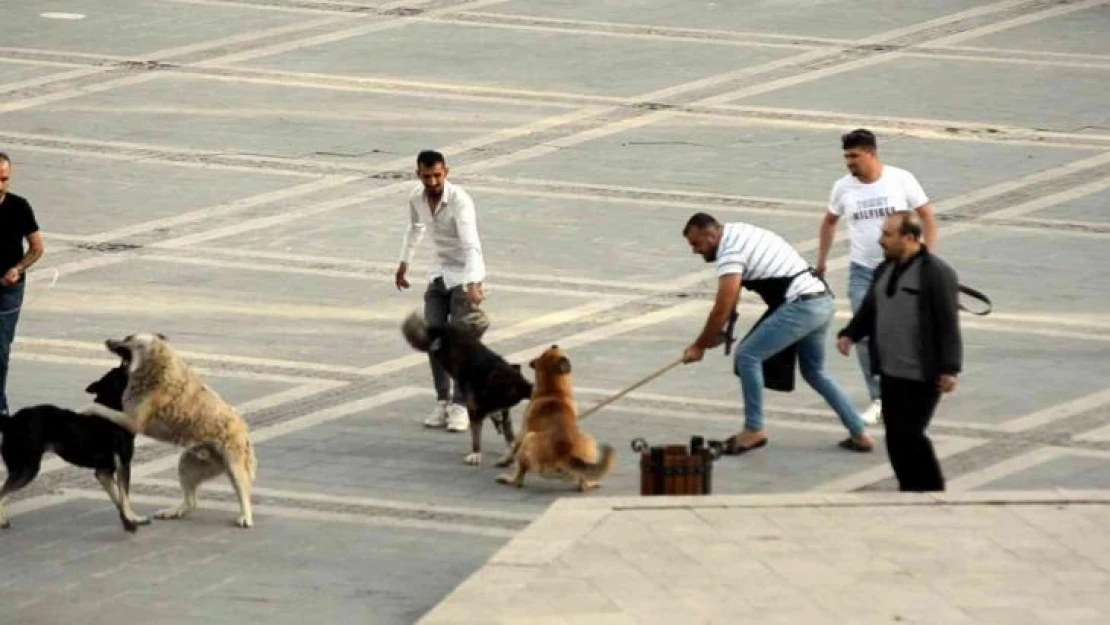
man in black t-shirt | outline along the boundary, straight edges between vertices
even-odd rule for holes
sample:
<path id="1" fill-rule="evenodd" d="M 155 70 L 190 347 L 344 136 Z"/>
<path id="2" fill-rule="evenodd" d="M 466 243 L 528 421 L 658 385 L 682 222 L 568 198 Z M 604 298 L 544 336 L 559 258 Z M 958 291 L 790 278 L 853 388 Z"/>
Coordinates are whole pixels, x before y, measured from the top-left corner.
<path id="1" fill-rule="evenodd" d="M 6 393 L 6 386 L 10 348 L 15 336 L 16 328 L 23 300 L 26 270 L 40 258 L 44 250 L 41 234 L 31 205 L 25 198 L 9 192 L 12 166 L 10 158 L 0 151 L 0 417 L 6 417 L 9 410 Z M 25 252 L 24 239 L 29 244 Z"/>

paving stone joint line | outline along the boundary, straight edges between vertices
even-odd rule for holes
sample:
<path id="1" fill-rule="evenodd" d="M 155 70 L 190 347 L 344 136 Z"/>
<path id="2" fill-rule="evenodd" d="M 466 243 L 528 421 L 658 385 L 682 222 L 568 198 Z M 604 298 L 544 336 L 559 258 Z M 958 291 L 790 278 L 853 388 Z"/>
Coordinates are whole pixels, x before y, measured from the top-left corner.
<path id="1" fill-rule="evenodd" d="M 370 518 L 377 517 L 418 520 L 513 529 L 524 529 L 531 521 L 507 519 L 482 515 L 479 511 L 460 514 L 428 508 L 420 509 L 398 508 L 380 505 L 299 499 L 295 497 L 253 493 L 252 504 L 260 506 L 278 506 L 325 512 L 335 512 L 358 515 Z M 131 492 L 137 495 L 173 497 L 180 495 L 180 488 L 151 485 L 137 481 L 132 484 Z M 232 493 L 202 487 L 199 495 L 202 499 L 226 503 L 237 503 L 237 497 Z"/>

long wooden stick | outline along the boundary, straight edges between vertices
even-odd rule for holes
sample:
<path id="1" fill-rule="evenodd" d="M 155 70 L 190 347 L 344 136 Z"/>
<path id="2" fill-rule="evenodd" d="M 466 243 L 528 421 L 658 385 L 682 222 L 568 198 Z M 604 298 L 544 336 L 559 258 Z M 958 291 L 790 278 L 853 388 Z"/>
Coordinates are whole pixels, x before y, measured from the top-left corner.
<path id="1" fill-rule="evenodd" d="M 638 388 L 659 377 L 671 369 L 682 363 L 682 357 L 678 359 L 628 387 L 596 404 L 584 412 L 578 415 L 578 420 L 580 421 L 609 404 Z"/>

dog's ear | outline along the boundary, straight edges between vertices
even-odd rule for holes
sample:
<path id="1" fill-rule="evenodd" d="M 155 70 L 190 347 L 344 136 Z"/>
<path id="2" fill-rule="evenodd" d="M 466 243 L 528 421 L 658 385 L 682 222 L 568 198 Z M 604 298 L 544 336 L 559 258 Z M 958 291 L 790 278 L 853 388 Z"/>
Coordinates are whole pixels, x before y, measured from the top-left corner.
<path id="1" fill-rule="evenodd" d="M 532 359 L 529 363 L 530 368 L 535 369 L 536 367 L 536 359 Z"/>
<path id="2" fill-rule="evenodd" d="M 156 336 L 163 341 L 167 341 L 168 343 L 168 338 L 162 333 L 156 333 Z"/>
<path id="3" fill-rule="evenodd" d="M 86 387 L 85 392 L 89 394 L 94 394 L 92 395 L 98 394 L 100 381 L 98 380 L 91 383 Z"/>
<path id="4" fill-rule="evenodd" d="M 561 374 L 569 374 L 572 368 L 569 359 L 565 357 L 560 357 L 556 363 L 556 370 Z"/>

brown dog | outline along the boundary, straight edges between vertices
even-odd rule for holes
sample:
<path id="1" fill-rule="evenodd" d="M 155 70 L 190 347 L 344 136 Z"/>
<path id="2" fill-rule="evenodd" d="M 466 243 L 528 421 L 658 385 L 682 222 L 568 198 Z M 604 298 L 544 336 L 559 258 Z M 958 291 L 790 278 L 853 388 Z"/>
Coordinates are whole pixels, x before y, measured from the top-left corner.
<path id="1" fill-rule="evenodd" d="M 498 476 L 497 483 L 522 487 L 525 473 L 532 470 L 545 477 L 568 477 L 576 481 L 581 492 L 598 487 L 597 482 L 610 472 L 615 460 L 615 452 L 611 445 L 603 445 L 599 461 L 596 440 L 579 430 L 574 400 L 570 361 L 557 345 L 553 345 L 529 364 L 536 371 L 534 389 L 522 425 L 522 435 L 514 443 L 511 455 L 498 466 L 507 466 L 514 458 L 517 464 L 515 474 Z"/>

